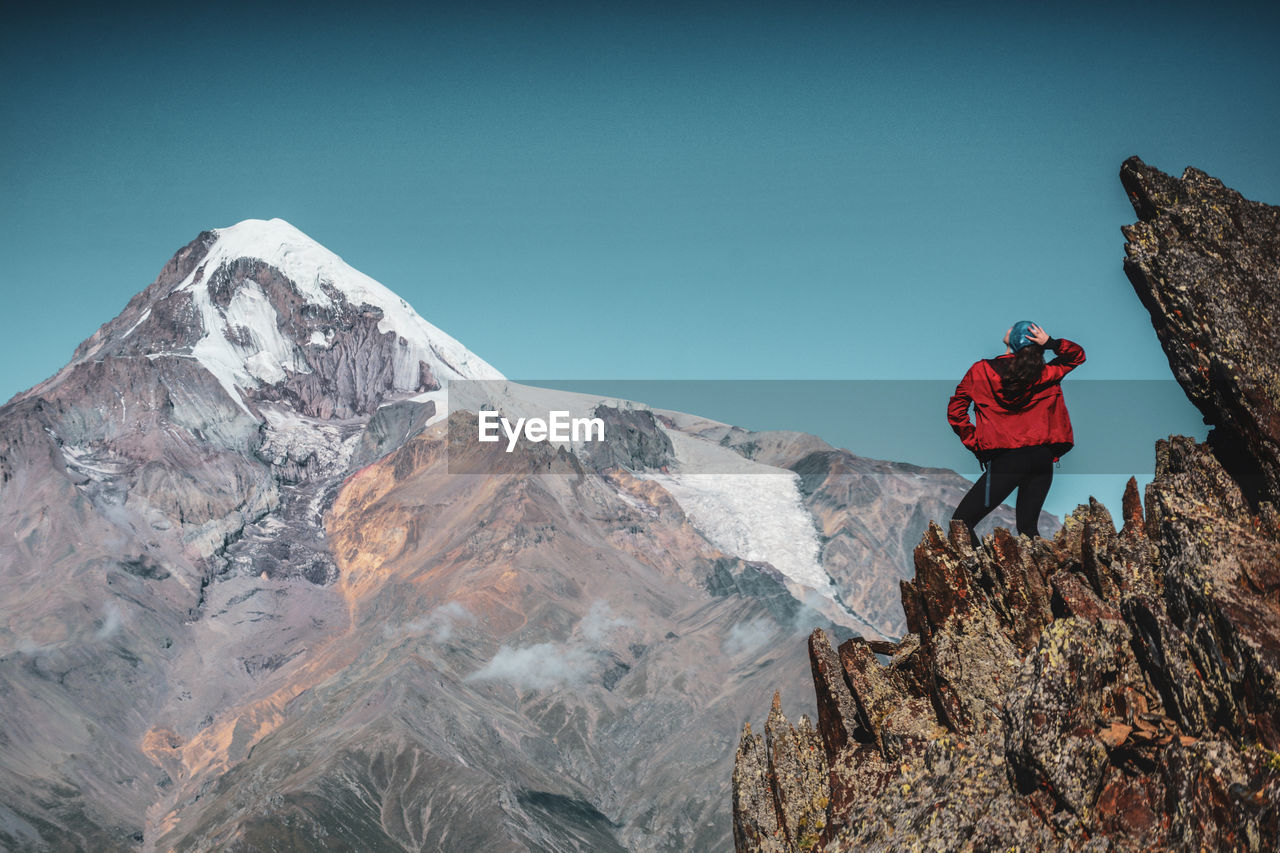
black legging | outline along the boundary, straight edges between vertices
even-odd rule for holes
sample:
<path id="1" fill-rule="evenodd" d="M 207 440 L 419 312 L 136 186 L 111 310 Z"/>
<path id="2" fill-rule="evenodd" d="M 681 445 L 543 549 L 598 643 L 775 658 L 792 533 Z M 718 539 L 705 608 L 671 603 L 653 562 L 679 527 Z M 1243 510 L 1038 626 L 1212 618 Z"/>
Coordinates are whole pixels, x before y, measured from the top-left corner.
<path id="1" fill-rule="evenodd" d="M 987 470 L 963 498 L 953 514 L 953 519 L 963 520 L 969 528 L 975 547 L 979 542 L 972 530 L 1017 487 L 1016 520 L 1018 533 L 1039 537 L 1038 524 L 1041 511 L 1052 481 L 1055 450 L 1049 444 L 998 451 L 990 461 Z"/>

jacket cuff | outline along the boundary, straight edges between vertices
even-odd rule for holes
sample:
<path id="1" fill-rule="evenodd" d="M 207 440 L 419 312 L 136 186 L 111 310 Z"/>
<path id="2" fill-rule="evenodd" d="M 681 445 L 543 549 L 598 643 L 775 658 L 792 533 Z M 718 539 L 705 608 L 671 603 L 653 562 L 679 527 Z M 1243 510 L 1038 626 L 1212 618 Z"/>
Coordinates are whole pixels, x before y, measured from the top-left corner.
<path id="1" fill-rule="evenodd" d="M 1061 342 L 1061 339 L 1051 337 L 1043 344 L 1044 348 L 1052 350 L 1056 352 Z"/>

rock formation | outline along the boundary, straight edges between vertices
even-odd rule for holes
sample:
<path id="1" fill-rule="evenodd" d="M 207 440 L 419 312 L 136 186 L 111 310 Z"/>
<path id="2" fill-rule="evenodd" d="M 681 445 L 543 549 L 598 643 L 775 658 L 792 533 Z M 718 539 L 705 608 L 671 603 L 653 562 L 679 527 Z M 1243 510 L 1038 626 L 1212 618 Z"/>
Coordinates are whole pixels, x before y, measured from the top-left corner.
<path id="1" fill-rule="evenodd" d="M 901 587 L 909 634 L 896 644 L 850 639 L 835 648 L 820 629 L 808 640 L 824 769 L 798 773 L 790 745 L 813 742 L 807 718 L 794 729 L 771 714 L 764 739 L 744 731 L 734 775 L 735 840 L 738 851 L 841 851 L 891 849 L 1273 850 L 1280 835 L 1280 481 L 1280 380 L 1274 355 L 1280 316 L 1280 210 L 1249 201 L 1193 168 L 1176 180 L 1132 158 L 1121 174 L 1140 221 L 1128 229 L 1126 271 L 1148 310 L 1176 377 L 1214 428 L 1205 444 L 1177 436 L 1156 443 L 1156 473 L 1142 500 L 1132 479 L 1123 497 L 1121 528 L 1096 500 L 1078 508 L 1050 542 L 996 532 L 974 550 L 961 524 L 946 531 L 932 524 L 914 551 L 916 576 Z M 830 799 L 823 815 L 813 815 L 813 804 Z"/>
<path id="2" fill-rule="evenodd" d="M 1211 434 L 1215 453 L 1251 498 L 1263 491 L 1273 499 L 1280 494 L 1280 371 L 1276 369 L 1280 332 L 1274 321 L 1280 314 L 1280 208 L 1247 200 L 1206 173 L 1189 167 L 1179 181 L 1131 157 L 1122 167 L 1121 179 L 1140 220 L 1123 230 L 1127 239 L 1124 269 L 1150 316 L 1174 374 L 1188 396 L 1214 428 Z"/>

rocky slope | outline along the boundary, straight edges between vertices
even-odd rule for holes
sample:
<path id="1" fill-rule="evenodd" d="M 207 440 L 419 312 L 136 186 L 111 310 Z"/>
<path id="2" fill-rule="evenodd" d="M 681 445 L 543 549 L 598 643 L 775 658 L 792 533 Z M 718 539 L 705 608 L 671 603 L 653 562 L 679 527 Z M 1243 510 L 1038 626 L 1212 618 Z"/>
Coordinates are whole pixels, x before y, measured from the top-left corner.
<path id="1" fill-rule="evenodd" d="M 1147 308 L 1178 380 L 1214 428 L 1204 445 L 1180 436 L 1156 443 L 1156 475 L 1145 491 L 1145 509 L 1132 480 L 1124 496 L 1121 528 L 1097 501 L 1078 508 L 1051 542 L 1012 537 L 1000 529 L 975 551 L 959 525 L 948 532 L 932 525 L 914 551 L 916 577 L 901 588 L 910 633 L 898 644 L 849 640 L 835 648 L 820 629 L 809 637 L 810 666 L 817 695 L 817 724 L 789 725 L 776 701 L 763 737 L 744 730 L 734 770 L 734 832 L 737 851 L 912 849 L 1273 850 L 1280 835 L 1280 521 L 1276 473 L 1280 426 L 1274 331 L 1280 318 L 1280 210 L 1249 201 L 1193 168 L 1176 180 L 1132 158 L 1121 174 L 1140 221 L 1126 229 L 1128 275 Z"/>
<path id="2" fill-rule="evenodd" d="M 948 511 L 968 484 L 955 473 L 864 459 L 799 433 L 753 433 L 684 414 L 515 385 L 376 283 L 286 223 L 272 219 L 204 233 L 176 254 L 152 284 L 85 342 L 64 370 L 0 408 L 0 849 L 17 850 L 727 850 L 730 844 L 729 776 L 738 724 L 769 684 L 800 691 L 804 649 L 791 640 L 812 628 L 895 636 L 904 628 L 895 590 L 911 526 Z M 511 456 L 457 451 L 450 429 L 475 429 L 461 389 L 478 389 L 512 410 L 555 401 L 603 415 L 617 430 L 603 447 L 523 445 Z"/>

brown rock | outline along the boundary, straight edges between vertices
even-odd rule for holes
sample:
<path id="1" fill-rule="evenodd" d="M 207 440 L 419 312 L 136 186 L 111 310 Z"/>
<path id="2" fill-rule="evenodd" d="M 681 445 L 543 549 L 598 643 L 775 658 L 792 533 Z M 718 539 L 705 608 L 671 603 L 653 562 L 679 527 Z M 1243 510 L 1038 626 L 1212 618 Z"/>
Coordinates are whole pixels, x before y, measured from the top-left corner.
<path id="1" fill-rule="evenodd" d="M 1054 592 L 1055 613 L 1061 609 L 1062 615 L 1077 617 L 1088 620 L 1107 620 L 1117 622 L 1123 620 L 1120 612 L 1100 599 L 1079 576 L 1072 572 L 1058 572 L 1052 576 L 1051 582 Z"/>
<path id="2" fill-rule="evenodd" d="M 906 753 L 919 752 L 930 737 L 940 733 L 930 702 L 923 696 L 911 694 L 908 683 L 898 669 L 881 665 L 868 644 L 856 637 L 840 646 L 839 657 L 849 686 L 862 718 L 866 720 L 880 753 L 887 762 L 897 761 Z"/>
<path id="3" fill-rule="evenodd" d="M 733 777 L 733 831 L 736 850 L 760 851 L 764 853 L 781 853 L 788 850 L 771 782 L 768 753 L 762 736 L 752 734 L 748 722 L 744 727 L 736 756 Z"/>
<path id="4" fill-rule="evenodd" d="M 792 728 L 781 711 L 780 694 L 775 693 L 774 702 L 766 727 L 770 777 L 777 810 L 787 842 L 799 853 L 807 853 L 815 848 L 826 824 L 830 795 L 828 769 L 821 739 L 806 717 L 801 717 L 800 726 Z"/>
<path id="5" fill-rule="evenodd" d="M 867 742 L 871 737 L 868 725 L 861 715 L 845 681 L 839 659 L 824 631 L 816 628 L 809 637 L 809 653 L 817 695 L 818 726 L 829 762 L 834 763 L 842 752 L 858 741 Z"/>
<path id="6" fill-rule="evenodd" d="M 1100 732 L 1098 736 L 1108 748 L 1114 748 L 1122 744 L 1127 740 L 1129 735 L 1134 729 L 1130 726 L 1119 722 L 1115 722 Z"/>
<path id="7" fill-rule="evenodd" d="M 1247 490 L 1275 499 L 1280 497 L 1280 387 L 1276 387 L 1275 354 L 1280 348 L 1280 326 L 1272 322 L 1280 313 L 1280 289 L 1276 285 L 1280 256 L 1280 208 L 1250 201 L 1203 172 L 1189 167 L 1178 180 L 1134 158 L 1125 161 L 1119 174 L 1140 221 L 1123 229 L 1126 238 L 1124 270 L 1147 310 L 1174 374 L 1192 402 L 1221 434 L 1215 448 Z"/>

